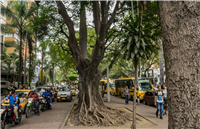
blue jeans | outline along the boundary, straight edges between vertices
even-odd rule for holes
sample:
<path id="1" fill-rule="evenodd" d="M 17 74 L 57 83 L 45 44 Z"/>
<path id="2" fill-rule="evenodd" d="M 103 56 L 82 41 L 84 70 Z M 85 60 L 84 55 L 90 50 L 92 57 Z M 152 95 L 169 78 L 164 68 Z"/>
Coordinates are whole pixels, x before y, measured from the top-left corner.
<path id="1" fill-rule="evenodd" d="M 48 108 L 50 109 L 51 107 L 50 102 L 51 104 L 51 100 L 52 99 L 48 98 L 47 99 Z"/>
<path id="2" fill-rule="evenodd" d="M 39 113 L 39 108 L 38 101 L 34 101 L 34 104 L 36 108 L 37 112 L 38 115 Z"/>
<path id="3" fill-rule="evenodd" d="M 160 117 L 162 117 L 163 109 L 163 102 L 157 102 L 157 109 L 156 113 L 157 115 L 160 109 Z"/>
<path id="4" fill-rule="evenodd" d="M 128 104 L 129 100 L 129 95 L 125 95 L 125 103 Z"/>

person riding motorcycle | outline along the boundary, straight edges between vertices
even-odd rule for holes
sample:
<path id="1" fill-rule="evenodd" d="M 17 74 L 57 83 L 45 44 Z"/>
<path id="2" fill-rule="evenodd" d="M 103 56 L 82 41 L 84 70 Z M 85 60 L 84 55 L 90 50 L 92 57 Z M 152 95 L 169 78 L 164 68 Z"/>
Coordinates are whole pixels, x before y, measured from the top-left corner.
<path id="1" fill-rule="evenodd" d="M 46 96 L 47 98 L 48 109 L 52 110 L 51 109 L 51 105 L 50 102 L 51 104 L 50 100 L 51 102 L 50 98 L 51 98 L 49 91 L 48 93 L 48 89 L 45 89 L 45 92 L 43 92 L 42 97 Z"/>
<path id="2" fill-rule="evenodd" d="M 16 117 L 16 120 L 15 118 L 16 122 L 19 122 L 18 115 L 18 108 L 19 106 L 18 101 L 19 99 L 17 94 L 13 94 L 15 93 L 15 89 L 14 88 L 10 88 L 9 86 L 8 91 L 9 89 L 9 94 L 1 103 L 1 104 L 5 102 L 5 101 L 9 99 L 9 105 L 13 105 L 14 109 L 14 113 Z"/>
<path id="3" fill-rule="evenodd" d="M 51 89 L 48 89 L 48 93 L 50 94 L 50 105 L 52 105 L 52 101 L 51 98 L 52 94 Z"/>
<path id="4" fill-rule="evenodd" d="M 33 101 L 37 111 L 37 115 L 39 116 L 40 115 L 39 108 L 39 97 L 35 90 L 36 89 L 32 89 L 30 95 L 27 97 L 30 98 L 30 97 L 33 98 Z"/>

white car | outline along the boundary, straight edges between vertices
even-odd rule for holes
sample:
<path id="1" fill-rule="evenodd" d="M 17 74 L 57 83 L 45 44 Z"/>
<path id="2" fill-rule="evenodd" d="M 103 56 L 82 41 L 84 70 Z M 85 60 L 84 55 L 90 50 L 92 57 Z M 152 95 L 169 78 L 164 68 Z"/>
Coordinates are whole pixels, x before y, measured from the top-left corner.
<path id="1" fill-rule="evenodd" d="M 60 87 L 57 94 L 57 102 L 64 100 L 69 100 L 71 103 L 72 99 L 72 93 L 70 87 Z"/>

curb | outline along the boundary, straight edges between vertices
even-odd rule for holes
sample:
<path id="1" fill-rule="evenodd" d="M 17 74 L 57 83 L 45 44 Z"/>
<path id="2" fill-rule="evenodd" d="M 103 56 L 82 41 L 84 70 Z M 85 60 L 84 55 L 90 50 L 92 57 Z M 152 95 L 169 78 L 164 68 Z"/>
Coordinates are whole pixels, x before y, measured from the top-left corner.
<path id="1" fill-rule="evenodd" d="M 64 128 L 66 124 L 70 114 L 74 106 L 76 99 L 72 102 L 72 104 L 68 112 L 61 125 L 59 129 L 64 129 Z"/>
<path id="2" fill-rule="evenodd" d="M 142 114 L 136 113 L 138 115 L 141 117 L 142 117 L 147 120 L 151 122 L 157 126 L 158 126 L 158 124 L 150 119 L 146 117 L 141 115 Z M 134 112 L 132 110 L 126 107 L 125 106 L 126 109 L 132 112 Z M 140 126 L 140 128 L 141 128 L 141 127 Z"/>

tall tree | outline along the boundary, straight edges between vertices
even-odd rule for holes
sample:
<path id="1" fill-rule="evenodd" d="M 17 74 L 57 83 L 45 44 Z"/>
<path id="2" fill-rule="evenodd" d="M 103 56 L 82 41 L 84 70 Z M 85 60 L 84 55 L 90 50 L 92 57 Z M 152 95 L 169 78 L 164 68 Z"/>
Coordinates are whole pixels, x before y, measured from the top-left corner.
<path id="1" fill-rule="evenodd" d="M 29 21 L 34 15 L 34 13 L 37 7 L 36 7 L 34 3 L 30 4 L 32 5 L 28 7 L 28 2 L 26 1 L 12 1 L 6 6 L 8 7 L 1 6 L 1 14 L 6 16 L 7 18 L 11 20 L 11 22 L 9 24 L 1 25 L 2 29 L 5 33 L 17 33 L 13 30 L 17 29 L 18 30 L 18 34 L 20 38 L 19 58 L 19 65 L 18 82 L 18 87 L 20 82 L 22 81 L 21 77 L 23 68 L 23 61 L 22 52 L 23 38 L 26 36 L 22 34 L 24 29 L 28 26 L 29 22 Z"/>
<path id="2" fill-rule="evenodd" d="M 158 34 L 160 34 L 156 31 L 160 29 L 158 28 L 152 29 L 150 28 L 157 25 L 152 25 L 152 22 L 150 22 L 149 17 L 150 16 L 146 15 L 148 11 L 151 11 L 152 14 L 156 13 L 150 9 L 145 11 L 145 14 L 144 11 L 145 5 L 142 1 L 140 4 L 141 5 L 141 9 L 140 13 L 141 13 L 140 17 L 135 17 L 134 20 L 131 14 L 133 13 L 128 14 L 125 19 L 125 24 L 124 22 L 122 34 L 124 38 L 124 39 L 121 44 L 122 44 L 122 51 L 124 51 L 124 58 L 128 60 L 133 60 L 135 69 L 135 79 L 134 94 L 133 113 L 133 120 L 137 119 L 136 118 L 136 90 L 138 87 L 138 62 L 140 57 L 143 58 L 149 58 L 153 51 L 155 51 L 156 48 L 157 50 L 157 42 L 155 42 Z M 136 121 L 133 121 L 132 129 L 136 129 Z M 150 7 L 154 6 L 151 2 Z M 156 20 L 157 21 L 158 19 L 159 18 L 154 17 Z M 144 13 L 144 18 L 143 16 Z"/>
<path id="3" fill-rule="evenodd" d="M 161 23 L 163 42 L 164 54 L 166 70 L 168 97 L 169 116 L 168 125 L 168 129 L 190 129 L 188 128 L 198 129 L 200 126 L 200 122 L 199 120 L 200 116 L 199 112 L 200 96 L 200 92 L 199 87 L 200 83 L 199 78 L 199 74 L 200 67 L 199 60 L 199 50 L 200 48 L 199 43 L 200 39 L 199 35 L 200 31 L 200 16 L 200 2 L 194 1 L 191 2 L 187 1 L 169 1 L 164 2 L 159 2 L 159 14 Z"/>
<path id="4" fill-rule="evenodd" d="M 112 4 L 110 2 L 104 1 L 99 2 L 97 1 L 82 3 L 81 1 L 80 22 L 79 37 L 82 37 L 82 35 L 87 36 L 85 32 L 86 32 L 85 27 L 86 26 L 85 9 L 82 5 L 92 5 L 93 15 L 95 30 L 96 38 L 94 48 L 90 59 L 85 58 L 82 53 L 83 48 L 78 46 L 84 46 L 85 40 L 79 40 L 79 45 L 76 38 L 73 20 L 69 15 L 68 10 L 66 10 L 65 5 L 60 1 L 56 1 L 58 8 L 58 10 L 68 28 L 69 34 L 64 34 L 68 40 L 68 45 L 73 56 L 74 57 L 79 76 L 79 84 L 80 82 L 79 89 L 80 87 L 79 101 L 78 105 L 74 111 L 75 115 L 73 116 L 79 118 L 75 121 L 77 125 L 81 124 L 86 125 L 105 125 L 103 126 L 112 125 L 121 122 L 124 118 L 129 119 L 124 116 L 120 121 L 119 116 L 124 115 L 118 110 L 113 110 L 104 104 L 100 94 L 99 87 L 99 82 L 101 78 L 101 73 L 99 69 L 98 69 L 100 61 L 102 60 L 102 56 L 104 53 L 106 33 L 115 19 L 115 16 L 119 8 L 119 1 L 116 1 L 114 9 L 112 13 L 110 13 L 109 8 Z M 111 115 L 116 115 L 113 119 Z"/>

